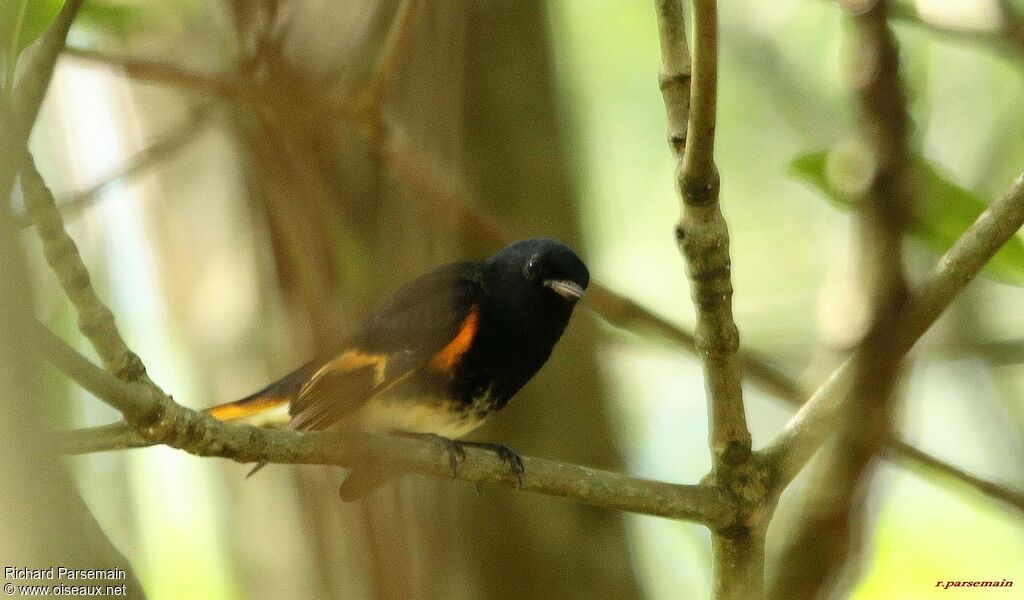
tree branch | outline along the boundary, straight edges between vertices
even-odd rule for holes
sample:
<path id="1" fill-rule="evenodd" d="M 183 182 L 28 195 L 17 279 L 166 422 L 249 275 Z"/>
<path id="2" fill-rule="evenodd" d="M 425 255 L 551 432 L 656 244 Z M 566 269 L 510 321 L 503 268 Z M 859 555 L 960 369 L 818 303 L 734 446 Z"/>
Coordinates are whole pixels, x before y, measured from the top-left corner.
<path id="1" fill-rule="evenodd" d="M 159 418 L 160 400 L 154 392 L 154 386 L 119 379 L 96 367 L 84 357 L 43 326 L 37 322 L 36 327 L 36 339 L 43 356 L 55 365 L 66 375 L 92 394 L 123 414 L 130 423 L 149 423 Z"/>
<path id="2" fill-rule="evenodd" d="M 915 465 L 928 473 L 937 474 L 945 481 L 970 489 L 985 496 L 996 500 L 1017 511 L 1020 515 L 1024 517 L 1024 493 L 1019 492 L 979 477 L 965 470 L 952 465 L 926 452 L 915 447 L 904 441 L 897 441 L 890 442 L 889 450 L 887 454 L 898 458 L 907 465 Z"/>
<path id="3" fill-rule="evenodd" d="M 959 291 L 975 278 L 983 266 L 1024 224 L 1024 173 L 1014 181 L 1008 191 L 988 208 L 939 261 L 916 292 L 912 295 L 893 334 L 894 353 L 904 355 L 945 310 Z M 767 459 L 776 466 L 775 488 L 782 490 L 810 459 L 834 425 L 837 411 L 849 394 L 854 355 L 838 367 L 788 423 L 785 430 L 765 451 Z"/>
<path id="4" fill-rule="evenodd" d="M 713 532 L 714 572 L 714 596 L 720 599 L 760 598 L 763 592 L 763 569 L 766 527 L 772 509 L 765 502 L 764 472 L 751 452 L 751 438 L 746 422 L 742 393 L 738 331 L 732 315 L 732 291 L 728 228 L 719 207 L 719 177 L 714 161 L 717 91 L 717 8 L 715 0 L 693 0 L 694 37 L 692 75 L 686 40 L 682 9 L 678 0 L 655 0 L 662 57 L 660 81 L 667 117 L 670 144 L 677 158 L 677 186 L 681 199 L 681 218 L 676 230 L 678 243 L 686 259 L 696 313 L 695 346 L 703 362 L 709 410 L 710 443 L 715 484 L 729 495 L 737 509 L 737 521 Z"/>
<path id="5" fill-rule="evenodd" d="M 714 149 L 717 109 L 718 43 L 717 5 L 714 0 L 693 0 L 693 58 L 691 82 L 689 112 L 683 113 L 675 98 L 666 99 L 666 111 L 673 110 L 676 117 L 687 118 L 687 142 L 682 150 L 680 181 L 684 203 L 691 205 L 701 205 L 717 203 L 718 185 L 718 175 L 714 160 Z M 665 67 L 684 66 L 687 51 L 677 47 L 681 43 L 685 44 L 685 37 L 680 36 L 662 43 L 675 44 L 679 58 L 670 60 Z M 659 32 L 667 30 L 663 26 Z"/>
<path id="6" fill-rule="evenodd" d="M 669 143 L 678 156 L 685 152 L 690 110 L 692 78 L 692 66 L 687 41 L 682 4 L 680 0 L 656 0 L 656 9 L 662 65 L 659 75 L 659 86 L 662 92 L 668 116 Z"/>
<path id="7" fill-rule="evenodd" d="M 719 179 L 713 160 L 717 77 L 717 21 L 715 0 L 697 0 L 694 4 L 694 27 L 695 35 L 691 98 L 684 97 L 688 72 L 681 9 L 675 1 L 656 2 L 663 52 L 661 81 L 679 83 L 662 86 L 671 141 L 679 166 L 678 188 L 682 198 L 682 217 L 677 229 L 679 244 L 687 260 L 697 315 L 695 334 L 696 345 L 703 359 L 709 402 L 712 453 L 716 471 L 744 462 L 750 455 L 750 435 L 746 426 L 740 381 L 739 340 L 731 309 L 732 286 L 730 276 L 729 235 L 718 204 Z"/>
<path id="8" fill-rule="evenodd" d="M 79 328 L 91 342 L 108 370 L 124 381 L 149 382 L 144 366 L 139 358 L 126 345 L 118 330 L 112 313 L 99 298 L 94 289 L 87 269 L 82 260 L 75 243 L 66 232 L 53 195 L 36 168 L 32 155 L 23 148 L 20 163 L 21 183 L 26 209 L 42 243 L 47 262 L 56 275 L 60 284 L 77 311 Z"/>
<path id="9" fill-rule="evenodd" d="M 58 438 L 59 448 L 63 454 L 74 455 L 80 455 L 119 450 L 149 447 L 155 445 L 124 421 L 105 425 L 57 432 L 53 435 Z"/>

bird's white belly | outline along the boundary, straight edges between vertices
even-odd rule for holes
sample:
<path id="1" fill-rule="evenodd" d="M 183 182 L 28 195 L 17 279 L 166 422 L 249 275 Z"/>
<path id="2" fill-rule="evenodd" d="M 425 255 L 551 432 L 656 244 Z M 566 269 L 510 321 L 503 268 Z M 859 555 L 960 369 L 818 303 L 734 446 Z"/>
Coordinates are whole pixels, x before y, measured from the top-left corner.
<path id="1" fill-rule="evenodd" d="M 414 433 L 431 433 L 451 439 L 461 438 L 477 428 L 484 422 L 483 418 L 471 416 L 469 411 L 456 411 L 450 402 L 439 403 L 431 399 L 414 400 L 410 399 L 374 398 L 345 420 L 346 424 L 368 432 L 391 432 L 400 431 Z"/>

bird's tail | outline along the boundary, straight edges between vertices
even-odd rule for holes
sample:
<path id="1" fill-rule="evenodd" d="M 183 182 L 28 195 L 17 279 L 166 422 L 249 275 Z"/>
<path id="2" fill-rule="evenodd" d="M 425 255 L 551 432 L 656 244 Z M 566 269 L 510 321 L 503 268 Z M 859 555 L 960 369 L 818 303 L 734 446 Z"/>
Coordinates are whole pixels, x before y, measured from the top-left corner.
<path id="1" fill-rule="evenodd" d="M 203 412 L 219 420 L 230 422 L 239 422 L 259 426 L 279 426 L 286 425 L 290 419 L 289 413 L 290 395 L 287 390 L 282 389 L 284 381 L 279 381 L 244 398 L 208 408 Z"/>
<path id="2" fill-rule="evenodd" d="M 257 394 L 252 396 L 205 409 L 206 414 L 221 421 L 234 422 L 241 422 L 259 426 L 285 425 L 289 421 L 288 408 L 291 399 Z"/>

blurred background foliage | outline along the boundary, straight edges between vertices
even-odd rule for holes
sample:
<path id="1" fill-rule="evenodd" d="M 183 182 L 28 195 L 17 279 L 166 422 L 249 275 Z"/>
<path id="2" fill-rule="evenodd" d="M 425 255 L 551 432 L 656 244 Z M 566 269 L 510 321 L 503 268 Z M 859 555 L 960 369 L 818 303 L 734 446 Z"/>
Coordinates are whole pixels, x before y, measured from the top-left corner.
<path id="1" fill-rule="evenodd" d="M 187 406 L 202 407 L 246 394 L 288 371 L 350 330 L 386 291 L 441 262 L 488 254 L 496 241 L 478 219 L 495 221 L 515 238 L 548 235 L 575 245 L 600 281 L 681 325 L 692 326 L 687 280 L 671 233 L 678 211 L 657 76 L 660 55 L 651 4 L 602 0 L 415 2 L 407 16 L 397 0 L 337 3 L 313 0 L 86 1 L 30 144 L 44 174 L 66 203 L 70 230 L 125 333 L 156 381 Z M 74 459 L 78 487 L 101 525 L 132 563 L 151 598 L 672 598 L 709 596 L 710 538 L 702 527 L 593 509 L 550 498 L 411 476 L 354 506 L 335 500 L 338 475 L 325 468 L 273 466 L 246 481 L 246 466 L 154 448 Z M 845 28 L 835 3 L 819 0 L 721 2 L 722 43 L 717 158 L 722 177 L 722 204 L 731 229 L 736 315 L 744 344 L 812 387 L 856 341 L 864 314 L 851 267 L 845 198 L 858 182 L 856 116 L 843 84 Z M 476 439 L 506 443 L 517 451 L 681 482 L 695 482 L 710 469 L 701 368 L 694 358 L 659 337 L 617 329 L 581 310 L 548 366 Z M 964 226 L 1024 168 L 1024 49 L 1007 47 L 992 36 L 943 36 L 903 20 L 894 22 L 901 45 L 926 201 L 911 232 L 911 274 L 924 272 Z M 1024 243 L 1018 237 L 933 331 L 907 365 L 901 429 L 914 443 L 955 464 L 1018 489 L 1024 486 Z M 854 598 L 958 597 L 958 590 L 935 590 L 938 579 L 1011 579 L 1024 586 L 1024 534 L 1020 514 L 925 474 L 890 466 L 875 482 L 864 576 Z M 6 1 L 2 16 L 5 65 L 44 28 L 60 1 Z M 996 29 L 1000 0 L 921 0 L 913 7 L 931 19 L 985 32 Z M 74 317 L 28 235 L 25 239 L 41 320 L 74 340 Z M 97 425 L 116 418 L 112 411 L 47 371 L 45 382 L 65 402 L 52 410 L 61 426 Z M 768 442 L 792 409 L 749 387 L 748 413 L 756 447 Z M 393 27 L 409 18 L 392 63 L 379 69 Z M 782 501 L 772 535 L 784 531 L 800 481 Z M 1005 590 L 967 590 L 974 598 Z"/>

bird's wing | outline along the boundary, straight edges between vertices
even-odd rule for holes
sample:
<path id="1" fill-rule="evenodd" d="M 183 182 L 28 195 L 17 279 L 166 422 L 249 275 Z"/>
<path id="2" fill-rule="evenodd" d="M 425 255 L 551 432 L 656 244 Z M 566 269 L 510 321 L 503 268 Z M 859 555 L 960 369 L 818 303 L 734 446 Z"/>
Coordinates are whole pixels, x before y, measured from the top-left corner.
<path id="1" fill-rule="evenodd" d="M 396 292 L 369 319 L 352 341 L 326 360 L 316 362 L 317 368 L 305 368 L 295 373 L 302 380 L 290 406 L 291 421 L 289 427 L 295 429 L 325 429 L 353 412 L 371 398 L 397 386 L 407 384 L 427 368 L 441 375 L 450 374 L 472 343 L 479 324 L 479 295 L 478 266 L 473 263 L 457 263 L 420 277 Z"/>

